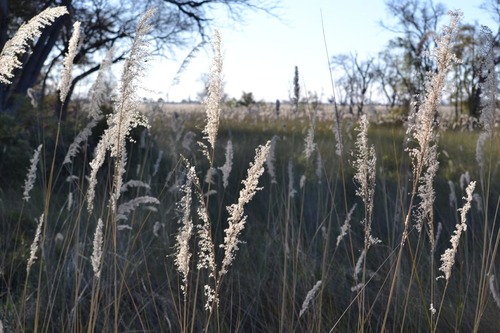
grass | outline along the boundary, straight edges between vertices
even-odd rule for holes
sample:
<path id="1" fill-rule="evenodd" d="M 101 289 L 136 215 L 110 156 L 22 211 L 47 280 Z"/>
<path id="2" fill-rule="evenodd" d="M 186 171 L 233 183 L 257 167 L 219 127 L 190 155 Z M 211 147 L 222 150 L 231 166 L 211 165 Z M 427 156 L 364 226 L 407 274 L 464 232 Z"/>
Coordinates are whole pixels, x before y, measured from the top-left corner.
<path id="1" fill-rule="evenodd" d="M 236 200 L 242 179 L 255 147 L 277 135 L 275 157 L 277 184 L 272 184 L 270 174 L 264 174 L 259 184 L 264 187 L 247 207 L 248 221 L 238 256 L 221 292 L 219 308 L 219 322 L 211 329 L 217 331 L 275 331 L 279 329 L 279 318 L 287 318 L 284 331 L 327 331 L 333 327 L 339 332 L 357 329 L 358 310 L 353 302 L 355 295 L 352 291 L 354 266 L 362 248 L 361 201 L 354 195 L 355 185 L 351 180 L 355 171 L 347 160 L 345 166 L 346 190 L 344 199 L 339 159 L 332 146 L 333 135 L 330 122 L 318 123 L 315 138 L 322 156 L 321 179 L 316 176 L 316 159 L 304 160 L 303 143 L 308 124 L 300 119 L 243 122 L 230 119 L 221 121 L 215 159 L 217 165 L 223 165 L 225 143 L 231 138 L 235 151 L 228 189 L 222 189 L 220 176 L 216 177 L 217 195 L 211 196 L 210 209 L 215 243 L 222 243 L 227 216 L 223 208 Z M 172 257 L 178 217 L 175 207 L 180 198 L 172 186 L 182 173 L 181 161 L 172 157 L 181 154 L 197 164 L 200 180 L 209 165 L 192 143 L 190 152 L 181 145 L 183 136 L 161 123 L 172 121 L 166 117 L 157 121 L 142 143 L 129 144 L 128 176 L 150 182 L 151 190 L 134 189 L 126 198 L 152 193 L 162 201 L 155 212 L 139 208 L 129 219 L 130 228 L 118 232 L 118 280 L 123 289 L 118 330 L 145 330 L 175 331 L 180 329 L 175 314 L 182 303 L 179 278 L 175 270 Z M 88 216 L 84 208 L 84 183 L 66 184 L 62 174 L 51 199 L 52 210 L 44 239 L 43 266 L 36 262 L 33 271 L 43 271 L 41 289 L 32 274 L 27 284 L 31 293 L 37 292 L 43 295 L 39 302 L 49 305 L 43 316 L 44 330 L 80 330 L 87 326 L 92 272 L 89 260 L 91 252 L 97 213 Z M 372 232 L 383 241 L 368 253 L 366 269 L 371 278 L 365 289 L 365 298 L 370 305 L 364 329 L 377 332 L 377 319 L 382 315 L 388 291 L 388 279 L 401 232 L 398 220 L 399 198 L 408 184 L 402 177 L 407 163 L 403 146 L 404 129 L 399 125 L 382 125 L 370 126 L 369 142 L 374 143 L 378 161 L 377 184 Z M 2 245 L 4 253 L 2 288 L 7 295 L 3 308 L 3 321 L 12 322 L 19 314 L 19 295 L 22 289 L 28 248 L 35 231 L 34 219 L 39 214 L 43 187 L 38 184 L 29 203 L 21 213 L 17 208 L 23 192 L 10 187 L 2 197 Z M 453 274 L 453 280 L 446 295 L 439 329 L 469 330 L 473 321 L 481 250 L 483 246 L 482 228 L 483 215 L 475 205 Z M 437 218 L 444 226 L 436 251 L 436 261 L 449 245 L 448 240 L 458 219 L 457 206 L 450 207 L 448 179 L 455 183 L 458 200 L 462 195 L 459 176 L 469 170 L 472 179 L 478 179 L 475 155 L 476 132 L 444 131 L 441 135 L 440 169 L 435 181 Z M 413 260 L 419 272 L 425 272 L 430 264 L 425 255 L 414 259 L 409 251 L 405 256 L 400 279 L 401 289 L 395 296 L 396 308 L 390 318 L 391 330 L 426 331 L 427 304 L 423 285 L 431 281 L 410 281 Z M 94 325 L 96 331 L 110 329 L 105 308 L 112 306 L 110 288 L 115 283 L 105 265 L 100 286 L 103 299 L 108 300 Z M 335 249 L 335 241 L 346 215 L 345 200 L 348 208 L 357 203 L 351 222 L 351 234 Z M 319 294 L 301 318 L 297 318 L 305 296 L 318 280 L 323 281 Z M 492 166 L 489 215 L 495 217 L 495 206 L 498 196 L 496 162 Z M 191 310 L 196 322 L 194 330 L 200 330 L 204 316 L 202 290 L 198 290 L 196 307 Z M 496 329 L 495 306 L 489 299 L 481 329 Z M 185 121 L 183 133 L 194 132 L 200 138 L 200 121 Z M 288 163 L 292 164 L 296 195 L 289 197 Z M 66 208 L 68 192 L 73 186 L 75 205 L 69 212 Z M 151 177 L 160 150 L 164 151 L 158 173 Z M 28 332 L 34 320 L 27 311 L 25 328 Z M 414 231 L 410 240 L 412 247 L 421 242 Z M 106 212 L 105 201 L 100 196 L 98 211 Z M 298 188 L 302 174 L 307 176 L 304 188 Z M 152 232 L 157 221 L 161 226 L 158 237 Z M 106 193 L 106 182 L 102 180 L 99 193 Z M 32 297 L 24 307 L 33 310 Z M 490 234 L 499 229 L 491 221 Z M 494 149 L 489 153 L 494 159 L 499 153 Z M 346 149 L 352 149 L 353 142 L 346 141 Z M 352 129 L 343 136 L 354 138 Z M 490 147 L 498 147 L 498 136 Z M 103 261 L 112 261 L 112 252 Z M 135 135 L 140 141 L 142 129 Z M 280 306 L 286 300 L 284 314 Z M 285 224 L 290 228 L 285 238 Z M 63 235 L 62 241 L 55 238 L 58 234 Z"/>
<path id="2" fill-rule="evenodd" d="M 241 249 L 241 259 L 236 263 L 234 274 L 239 276 L 239 283 L 249 280 L 248 290 L 265 285 L 264 289 L 244 304 L 254 304 L 257 308 L 251 317 L 266 318 L 261 326 L 253 320 L 247 329 L 259 327 L 272 331 L 279 324 L 266 321 L 284 316 L 278 310 L 279 300 L 286 296 L 294 306 L 284 317 L 293 319 L 300 308 L 299 294 L 304 296 L 321 276 L 323 260 L 328 260 L 327 270 L 332 275 L 322 289 L 322 304 L 329 310 L 316 316 L 318 332 L 334 326 L 336 319 L 321 317 L 347 308 L 351 310 L 339 321 L 338 331 L 351 330 L 353 319 L 345 318 L 349 314 L 355 316 L 356 311 L 350 305 L 353 295 L 350 289 L 353 285 L 353 268 L 359 253 L 362 231 L 360 210 L 355 211 L 352 221 L 352 244 L 334 250 L 331 243 L 337 236 L 346 214 L 339 172 L 340 164 L 332 146 L 331 122 L 318 123 L 315 138 L 321 153 L 323 173 L 321 183 L 315 174 L 315 160 L 306 161 L 303 157 L 303 139 L 308 126 L 304 119 L 282 119 L 270 121 L 236 121 L 229 118 L 221 123 L 219 138 L 221 154 L 227 138 L 231 138 L 236 149 L 234 171 L 244 170 L 245 161 L 240 161 L 241 157 L 250 156 L 252 147 L 276 135 L 280 138 L 276 146 L 276 168 L 279 182 L 273 185 L 268 174 L 263 177 L 264 190 L 255 198 L 248 211 L 251 221 L 245 235 L 246 246 Z M 394 255 L 394 249 L 398 247 L 401 228 L 397 223 L 400 200 L 409 184 L 404 178 L 408 163 L 403 143 L 405 130 L 399 125 L 380 124 L 370 126 L 369 141 L 375 145 L 378 163 L 373 233 L 382 239 L 382 245 L 376 247 L 366 261 L 371 274 L 375 272 L 367 290 L 371 298 L 377 300 L 369 316 L 376 319 L 384 307 L 383 293 L 387 291 L 387 278 Z M 436 200 L 434 209 L 444 228 L 436 249 L 436 261 L 449 245 L 448 241 L 458 220 L 457 209 L 461 204 L 460 176 L 468 171 L 473 179 L 479 179 L 475 159 L 475 144 L 478 132 L 449 130 L 440 132 L 440 168 L 435 181 Z M 405 310 L 393 316 L 394 329 L 424 331 L 427 312 L 423 287 L 424 281 L 411 282 L 420 286 L 408 286 L 413 259 L 419 271 L 425 272 L 430 264 L 427 257 L 412 258 L 412 253 L 405 253 L 407 262 L 402 269 L 401 285 L 407 285 L 397 296 Z M 471 311 L 474 301 L 469 301 L 467 309 L 463 300 L 470 295 L 471 279 L 479 279 L 472 267 L 464 271 L 461 266 L 459 284 L 446 294 L 448 308 L 444 309 L 444 318 L 456 318 L 456 322 L 445 327 L 467 329 L 467 323 L 473 320 L 454 310 L 452 304 L 462 304 L 462 311 Z M 471 219 L 465 243 L 481 247 L 480 226 L 474 226 L 481 218 L 480 207 L 474 206 Z M 287 168 L 290 160 L 294 167 L 294 181 L 298 193 L 289 201 Z M 361 204 L 354 194 L 355 186 L 349 180 L 346 184 L 346 197 L 349 209 L 354 203 Z M 449 202 L 449 180 L 455 184 L 458 202 L 451 208 Z M 481 258 L 464 250 L 464 258 L 459 259 L 460 264 L 477 262 Z M 282 291 L 283 284 L 277 281 L 284 273 L 287 277 L 286 281 L 293 281 L 293 288 Z M 296 255 L 287 258 L 292 264 L 285 273 L 278 268 L 283 268 L 283 260 L 290 251 Z M 307 330 L 309 322 L 303 326 L 292 321 L 288 329 Z M 345 173 L 345 179 L 352 179 L 354 169 L 347 163 Z M 306 174 L 307 180 L 303 190 L 297 189 L 302 174 Z M 408 304 L 404 294 L 409 287 L 408 296 L 421 301 Z M 286 222 L 291 226 L 287 241 L 283 240 Z M 422 242 L 413 230 L 411 244 Z M 269 301 L 276 306 L 274 315 L 269 315 Z M 352 131 L 344 133 L 346 138 L 355 136 Z M 495 170 L 490 179 L 499 179 Z M 497 151 L 489 151 L 490 156 L 498 156 Z M 185 131 L 197 131 L 194 125 Z M 223 193 L 235 197 L 229 189 Z M 488 316 L 484 316 L 484 325 L 488 325 Z M 353 142 L 347 142 L 345 147 L 352 147 Z M 377 331 L 369 322 L 368 329 Z M 411 318 L 405 317 L 404 313 L 412 313 Z M 499 190 L 491 188 L 490 194 Z M 359 249 L 353 252 L 349 246 Z M 490 311 L 496 310 L 490 303 Z M 158 143 L 169 141 L 159 139 Z M 325 236 L 331 244 L 326 244 Z"/>
<path id="3" fill-rule="evenodd" d="M 36 109 L 37 117 L 23 119 L 22 126 L 1 126 L 3 147 L 0 172 L 10 175 L 2 181 L 0 196 L 0 301 L 0 320 L 6 332 L 342 332 L 499 331 L 498 308 L 489 286 L 497 287 L 498 247 L 500 231 L 497 221 L 499 202 L 499 136 L 494 131 L 485 144 L 484 170 L 476 162 L 476 144 L 480 132 L 433 128 L 426 147 L 419 141 L 424 122 L 408 142 L 407 129 L 399 122 L 378 122 L 374 113 L 367 132 L 359 135 L 359 120 L 344 113 L 342 124 L 343 151 L 336 154 L 333 105 L 301 105 L 298 113 L 285 109 L 277 116 L 270 105 L 252 109 L 223 107 L 221 117 L 210 115 L 212 124 L 217 124 L 217 135 L 213 142 L 207 141 L 205 106 L 189 106 L 164 112 L 161 105 L 134 105 L 134 71 L 142 71 L 140 61 L 131 56 L 127 63 L 118 104 L 108 107 L 109 119 L 100 121 L 70 164 L 62 164 L 70 142 L 86 123 L 78 120 L 64 124 L 45 115 L 46 110 Z M 460 238 L 450 279 L 439 279 L 442 254 L 448 249 L 464 204 L 466 175 L 477 184 L 470 210 L 464 216 L 468 228 Z M 426 195 L 415 183 L 423 184 L 431 162 L 415 172 L 419 157 L 436 142 L 439 167 L 430 182 L 434 195 L 429 211 L 420 207 Z M 22 200 L 23 170 L 28 169 L 30 154 L 40 144 L 44 145 L 29 203 Z M 371 198 L 362 187 L 366 174 L 360 173 L 369 156 L 362 153 L 372 145 L 377 159 Z M 227 141 L 231 140 L 234 154 L 228 185 L 224 188 L 222 172 L 212 170 L 224 166 Z M 45 216 L 33 266 L 25 268 L 41 214 Z M 92 171 L 96 181 L 94 205 L 88 210 L 89 176 Z M 306 136 L 313 132 L 315 148 L 308 158 L 304 152 Z M 256 148 L 270 141 L 272 153 L 261 147 L 260 153 L 269 154 L 266 163 L 256 157 Z M 92 164 L 101 149 L 107 154 L 102 165 Z M 216 88 L 209 109 L 219 107 Z M 95 232 L 99 220 L 103 221 L 102 236 Z M 143 51 L 139 32 L 136 51 Z M 367 241 L 369 236 L 380 239 L 380 243 Z M 19 120 L 7 118 L 8 124 L 18 124 Z M 147 120 L 133 111 L 141 109 Z M 246 218 L 234 213 L 241 208 Z M 147 203 L 129 208 L 139 200 Z M 423 222 L 421 233 L 414 225 Z M 342 225 L 349 226 L 340 238 Z M 359 143 L 360 138 L 366 139 L 366 147 Z M 205 181 L 211 171 L 212 182 Z"/>

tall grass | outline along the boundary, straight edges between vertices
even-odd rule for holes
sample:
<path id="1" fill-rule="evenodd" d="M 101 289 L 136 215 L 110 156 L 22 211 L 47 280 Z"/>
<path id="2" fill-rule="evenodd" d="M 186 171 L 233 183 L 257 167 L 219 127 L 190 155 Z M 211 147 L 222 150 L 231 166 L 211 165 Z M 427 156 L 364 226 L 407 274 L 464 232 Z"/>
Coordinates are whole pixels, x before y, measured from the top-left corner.
<path id="1" fill-rule="evenodd" d="M 1 260 L 0 330 L 26 332 L 201 332 L 251 332 L 500 331 L 497 315 L 499 303 L 497 275 L 500 229 L 496 222 L 499 204 L 498 143 L 495 126 L 497 87 L 490 35 L 485 30 L 484 71 L 490 73 L 484 85 L 484 105 L 480 133 L 440 129 L 440 100 L 448 69 L 454 59 L 452 46 L 460 15 L 452 12 L 450 24 L 437 39 L 436 72 L 430 73 L 426 91 L 405 125 L 373 123 L 368 115 L 356 119 L 329 105 L 294 103 L 292 112 L 260 114 L 229 110 L 222 104 L 223 48 L 220 34 L 214 34 L 214 53 L 207 99 L 198 112 L 190 114 L 147 110 L 139 101 L 140 79 L 145 76 L 149 50 L 147 35 L 151 28 L 148 21 L 155 14 L 153 9 L 139 19 L 114 102 L 107 103 L 102 79 L 109 65 L 110 51 L 92 88 L 86 116 L 90 122 L 69 135 L 59 118 L 52 127 L 39 127 L 24 186 L 1 190 L 0 247 L 5 254 Z M 11 65 L 2 62 L 0 81 L 9 83 L 21 63 L 16 59 L 36 32 L 22 27 L 18 41 L 8 43 L 1 57 L 14 57 Z M 77 23 L 63 67 L 62 82 L 72 79 L 72 56 L 78 46 L 79 28 Z M 66 10 L 46 11 L 31 21 L 38 31 Z M 59 96 L 64 103 L 65 83 L 61 83 Z M 297 83 L 295 99 L 299 100 L 300 89 Z"/>

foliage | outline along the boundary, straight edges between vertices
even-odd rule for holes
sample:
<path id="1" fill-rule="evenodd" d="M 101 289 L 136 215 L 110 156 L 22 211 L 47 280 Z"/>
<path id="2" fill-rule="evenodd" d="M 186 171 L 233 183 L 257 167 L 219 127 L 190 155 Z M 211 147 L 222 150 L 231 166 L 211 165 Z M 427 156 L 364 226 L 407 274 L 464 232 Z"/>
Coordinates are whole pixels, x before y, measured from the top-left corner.
<path id="1" fill-rule="evenodd" d="M 249 107 L 255 104 L 256 104 L 256 102 L 252 92 L 242 92 L 242 95 L 238 101 L 238 105 Z"/>
<path id="2" fill-rule="evenodd" d="M 356 55 L 339 54 L 332 57 L 332 70 L 337 73 L 336 82 L 340 102 L 361 113 L 365 104 L 382 102 L 391 109 L 396 108 L 402 109 L 404 114 L 408 114 L 412 103 L 421 103 L 428 74 L 437 71 L 437 64 L 432 56 L 437 46 L 438 29 L 446 12 L 444 5 L 430 1 L 404 0 L 391 0 L 386 2 L 387 12 L 393 20 L 381 22 L 381 26 L 395 35 L 376 57 L 370 56 L 362 60 Z M 452 87 L 442 98 L 443 102 L 452 105 L 455 109 L 455 119 L 459 119 L 465 114 L 479 119 L 482 100 L 482 86 L 486 79 L 485 72 L 481 69 L 486 57 L 481 46 L 492 45 L 493 58 L 496 67 L 500 62 L 499 50 L 500 33 L 492 34 L 493 43 L 484 43 L 478 23 L 461 23 L 458 28 L 453 51 L 461 61 L 454 64 L 447 78 L 448 85 Z M 499 22 L 500 14 L 496 1 L 486 1 L 482 9 L 489 12 L 495 21 Z"/>

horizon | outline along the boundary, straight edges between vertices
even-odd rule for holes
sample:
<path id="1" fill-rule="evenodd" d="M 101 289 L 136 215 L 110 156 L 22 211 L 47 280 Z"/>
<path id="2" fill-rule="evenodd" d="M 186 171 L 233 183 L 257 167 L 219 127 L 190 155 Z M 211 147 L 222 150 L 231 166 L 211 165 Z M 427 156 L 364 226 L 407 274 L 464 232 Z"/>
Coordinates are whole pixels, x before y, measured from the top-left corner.
<path id="1" fill-rule="evenodd" d="M 214 12 L 214 27 L 220 31 L 224 56 L 224 92 L 229 98 L 239 99 L 243 92 L 252 92 L 256 101 L 272 102 L 289 100 L 292 95 L 294 68 L 298 66 L 302 99 L 310 92 L 316 94 L 322 102 L 326 102 L 333 94 L 328 63 L 332 56 L 340 54 L 358 54 L 362 60 L 370 56 L 376 57 L 377 53 L 385 48 L 389 40 L 397 35 L 383 28 L 379 22 L 393 23 L 389 18 L 383 1 L 374 1 L 358 0 L 338 5 L 328 0 L 316 0 L 313 5 L 300 0 L 283 0 L 279 9 L 274 12 L 277 18 L 261 12 L 245 12 L 245 23 L 239 24 L 225 20 L 222 12 Z M 203 88 L 201 77 L 208 72 L 212 54 L 210 45 L 206 45 L 197 54 L 177 78 L 176 74 L 191 48 L 181 49 L 170 59 L 160 56 L 151 59 L 146 77 L 143 81 L 144 90 L 141 96 L 154 100 L 162 99 L 166 102 L 196 101 Z M 484 0 L 446 0 L 435 2 L 444 4 L 447 10 L 460 9 L 463 14 L 462 22 L 487 25 L 495 32 L 499 25 L 492 20 L 487 12 L 479 8 Z M 448 22 L 445 16 L 441 21 L 441 25 Z M 328 58 L 325 47 L 325 40 L 328 48 Z M 172 84 L 178 78 L 178 84 Z"/>

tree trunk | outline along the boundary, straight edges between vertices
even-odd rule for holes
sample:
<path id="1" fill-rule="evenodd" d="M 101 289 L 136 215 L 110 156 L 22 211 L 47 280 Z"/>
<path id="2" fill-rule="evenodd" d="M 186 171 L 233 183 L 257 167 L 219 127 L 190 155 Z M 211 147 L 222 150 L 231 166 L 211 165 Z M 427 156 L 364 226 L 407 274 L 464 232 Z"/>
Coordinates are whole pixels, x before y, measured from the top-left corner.
<path id="1" fill-rule="evenodd" d="M 23 66 L 21 74 L 17 83 L 11 90 L 12 91 L 5 102 L 5 109 L 14 109 L 14 113 L 18 105 L 18 101 L 16 101 L 18 95 L 25 95 L 28 88 L 33 87 L 39 77 L 43 66 L 59 37 L 60 31 L 64 25 L 64 21 L 69 17 L 63 16 L 55 21 L 51 26 L 45 29 L 37 42 L 27 62 Z"/>
<path id="2" fill-rule="evenodd" d="M 46 27 L 31 50 L 30 55 L 25 55 L 26 59 L 23 64 L 22 68 L 18 70 L 17 80 L 11 85 L 1 85 L 0 92 L 0 113 L 6 113 L 14 115 L 19 103 L 18 96 L 26 94 L 27 89 L 33 87 L 39 77 L 44 64 L 54 47 L 59 37 L 61 31 L 66 21 L 70 19 L 69 15 L 65 15 L 56 19 L 50 26 Z M 4 24 L 8 25 L 9 20 L 8 16 L 3 17 L 2 6 L 8 2 L 8 0 L 0 0 L 0 24 Z M 71 5 L 71 0 L 64 0 L 61 4 L 67 6 Z M 2 32 L 6 34 L 6 30 L 2 28 Z"/>

